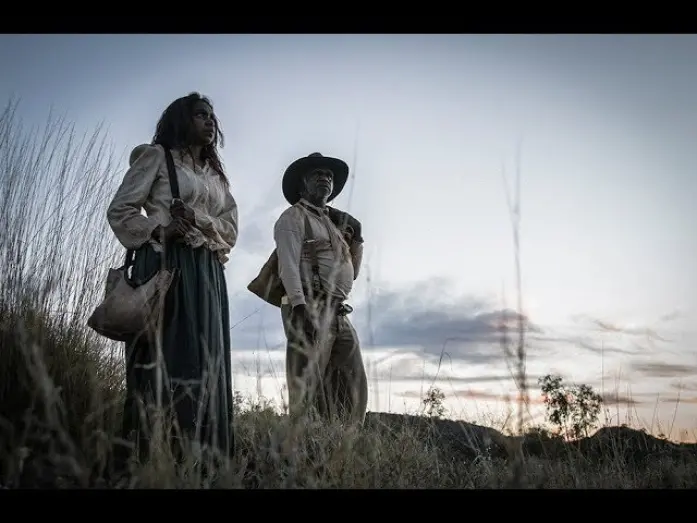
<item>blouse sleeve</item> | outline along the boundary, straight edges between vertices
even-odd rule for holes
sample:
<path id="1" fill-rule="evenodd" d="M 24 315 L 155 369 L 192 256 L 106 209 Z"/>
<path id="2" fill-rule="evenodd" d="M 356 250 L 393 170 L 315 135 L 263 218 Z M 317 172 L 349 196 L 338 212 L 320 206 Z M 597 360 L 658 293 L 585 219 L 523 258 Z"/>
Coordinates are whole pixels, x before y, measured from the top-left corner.
<path id="1" fill-rule="evenodd" d="M 222 240 L 232 248 L 237 243 L 239 225 L 238 220 L 238 207 L 234 198 L 230 192 L 226 190 L 225 195 L 225 204 L 220 213 L 216 216 L 209 216 L 195 209 L 195 218 L 196 226 L 203 230 L 211 230 L 217 232 L 220 236 Z"/>
<path id="2" fill-rule="evenodd" d="M 149 195 L 163 160 L 164 156 L 160 148 L 152 145 L 141 145 L 134 150 L 131 156 L 131 164 L 113 198 L 107 210 L 107 217 L 109 224 L 120 243 L 128 249 L 136 249 L 148 242 L 154 230 L 158 224 L 155 220 L 141 214 L 141 210 Z M 137 157 L 135 153 L 137 149 L 142 149 L 142 153 Z"/>

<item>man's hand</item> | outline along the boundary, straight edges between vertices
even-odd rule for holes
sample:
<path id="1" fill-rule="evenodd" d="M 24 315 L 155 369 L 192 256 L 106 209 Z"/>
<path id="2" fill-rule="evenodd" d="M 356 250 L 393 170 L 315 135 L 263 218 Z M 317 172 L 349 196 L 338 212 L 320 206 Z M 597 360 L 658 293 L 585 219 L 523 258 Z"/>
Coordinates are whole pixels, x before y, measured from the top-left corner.
<path id="1" fill-rule="evenodd" d="M 348 213 L 329 206 L 327 206 L 328 215 L 331 220 L 346 237 L 348 235 L 351 240 L 359 243 L 363 243 L 362 230 L 362 225 L 357 219 Z"/>
<path id="2" fill-rule="evenodd" d="M 177 217 L 182 219 L 188 222 L 193 225 L 195 222 L 195 214 L 192 208 L 185 203 L 179 199 L 174 199 L 170 207 L 170 211 L 173 217 Z"/>
<path id="3" fill-rule="evenodd" d="M 316 340 L 316 329 L 309 316 L 309 313 L 304 304 L 294 306 L 291 313 L 291 327 L 295 336 L 300 337 L 304 335 L 309 345 L 314 344 Z"/>

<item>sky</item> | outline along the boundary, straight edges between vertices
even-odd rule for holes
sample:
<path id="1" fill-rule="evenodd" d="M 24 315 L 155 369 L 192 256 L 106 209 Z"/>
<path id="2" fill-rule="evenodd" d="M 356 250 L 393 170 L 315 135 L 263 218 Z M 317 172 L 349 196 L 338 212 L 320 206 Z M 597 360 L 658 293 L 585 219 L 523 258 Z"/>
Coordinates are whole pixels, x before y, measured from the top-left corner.
<path id="1" fill-rule="evenodd" d="M 245 289 L 273 249 L 272 225 L 286 206 L 279 186 L 283 170 L 295 159 L 315 151 L 345 159 L 351 168 L 351 179 L 334 204 L 360 219 L 366 241 L 363 268 L 350 300 L 356 311 L 350 316 L 359 333 L 370 382 L 369 411 L 416 412 L 429 385 L 442 389 L 449 416 L 499 426 L 515 409 L 516 384 L 510 373 L 515 363 L 505 356 L 498 326 L 518 304 L 512 214 L 507 200 L 515 195 L 518 175 L 522 312 L 528 320 L 527 357 L 532 416 L 542 419 L 537 377 L 556 372 L 569 382 L 590 384 L 604 395 L 610 422 L 634 424 L 678 438 L 697 433 L 697 210 L 697 147 L 697 36 L 689 35 L 4 35 L 0 36 L 1 97 L 19 96 L 23 119 L 41 122 L 53 107 L 86 131 L 104 122 L 121 161 L 117 184 L 133 147 L 151 140 L 157 119 L 169 102 L 194 90 L 210 96 L 226 137 L 222 155 L 240 211 L 240 236 L 226 269 L 231 311 L 235 390 L 281 403 L 284 392 L 283 336 L 279 312 Z"/>

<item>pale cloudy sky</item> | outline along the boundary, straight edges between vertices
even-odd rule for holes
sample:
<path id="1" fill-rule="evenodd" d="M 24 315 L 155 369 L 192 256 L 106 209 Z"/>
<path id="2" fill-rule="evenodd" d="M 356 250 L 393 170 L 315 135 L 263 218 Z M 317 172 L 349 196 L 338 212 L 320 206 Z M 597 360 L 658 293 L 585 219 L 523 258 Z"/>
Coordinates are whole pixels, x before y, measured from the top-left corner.
<path id="1" fill-rule="evenodd" d="M 315 150 L 346 159 L 355 177 L 336 202 L 362 220 L 366 242 L 364 269 L 353 294 L 354 322 L 360 332 L 371 379 L 371 410 L 415 410 L 431 382 L 444 390 L 451 413 L 469 419 L 506 416 L 502 397 L 516 391 L 494 327 L 502 309 L 516 307 L 513 240 L 503 172 L 512 192 L 517 164 L 520 168 L 523 308 L 534 328 L 528 350 L 528 372 L 534 377 L 553 371 L 604 390 L 615 421 L 637 416 L 650 427 L 697 430 L 697 280 L 694 269 L 697 262 L 697 147 L 697 36 L 575 35 L 70 35 L 60 36 L 0 35 L 0 96 L 20 95 L 24 119 L 43 121 L 51 105 L 87 131 L 104 120 L 123 164 L 133 146 L 150 141 L 159 115 L 171 100 L 195 90 L 211 96 L 228 141 L 222 153 L 241 212 L 241 237 L 227 269 L 232 311 L 236 389 L 278 398 L 283 386 L 282 335 L 279 313 L 244 289 L 273 248 L 272 224 L 285 205 L 280 189 L 280 175 L 290 162 Z M 632 404 L 613 405 L 611 395 L 634 400 Z M 434 383 L 439 355 L 446 354 Z"/>

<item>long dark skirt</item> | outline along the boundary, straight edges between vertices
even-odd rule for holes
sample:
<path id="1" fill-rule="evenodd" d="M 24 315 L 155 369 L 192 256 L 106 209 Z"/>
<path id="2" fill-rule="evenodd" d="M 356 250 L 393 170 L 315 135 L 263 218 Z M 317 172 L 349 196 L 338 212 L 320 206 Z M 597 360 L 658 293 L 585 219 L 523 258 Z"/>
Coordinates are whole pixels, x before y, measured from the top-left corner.
<path id="1" fill-rule="evenodd" d="M 162 402 L 169 421 L 174 423 L 174 429 L 171 433 L 175 454 L 179 456 L 185 452 L 181 442 L 192 441 L 228 457 L 234 451 L 232 378 L 231 369 L 229 304 L 223 267 L 216 255 L 204 247 L 193 249 L 183 244 L 175 244 L 168 247 L 165 254 L 156 253 L 149 244 L 136 251 L 132 273 L 133 279 L 147 279 L 160 268 L 164 255 L 169 268 L 180 268 L 180 277 L 170 289 L 165 301 L 162 334 L 162 359 L 164 363 Z M 124 407 L 123 437 L 136 445 L 140 459 L 147 458 L 153 425 L 150 410 L 156 403 L 156 371 L 153 364 L 156 357 L 154 340 L 141 339 L 126 345 L 127 398 Z"/>

